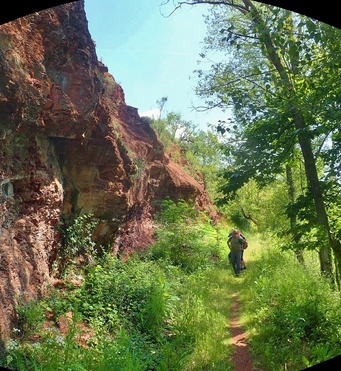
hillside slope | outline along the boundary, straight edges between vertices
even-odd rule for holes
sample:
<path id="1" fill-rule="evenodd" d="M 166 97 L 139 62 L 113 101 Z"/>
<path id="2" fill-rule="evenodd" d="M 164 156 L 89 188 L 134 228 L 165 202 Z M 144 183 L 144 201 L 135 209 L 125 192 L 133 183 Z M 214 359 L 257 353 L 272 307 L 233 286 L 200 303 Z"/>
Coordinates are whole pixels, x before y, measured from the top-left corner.
<path id="1" fill-rule="evenodd" d="M 126 104 L 123 91 L 103 64 L 98 61 L 94 44 L 89 33 L 83 0 L 29 15 L 0 27 L 0 184 L 1 188 L 0 213 L 0 322 L 2 337 L 6 337 L 15 320 L 14 307 L 19 297 L 26 301 L 40 296 L 51 279 L 51 267 L 56 255 L 56 247 L 60 236 L 56 229 L 62 217 L 71 218 L 78 215 L 92 213 L 102 221 L 97 232 L 97 237 L 111 246 L 113 253 L 141 249 L 153 240 L 152 216 L 163 198 L 194 200 L 203 208 L 209 205 L 209 199 L 203 186 L 170 160 L 148 122 L 139 117 L 137 109 Z"/>

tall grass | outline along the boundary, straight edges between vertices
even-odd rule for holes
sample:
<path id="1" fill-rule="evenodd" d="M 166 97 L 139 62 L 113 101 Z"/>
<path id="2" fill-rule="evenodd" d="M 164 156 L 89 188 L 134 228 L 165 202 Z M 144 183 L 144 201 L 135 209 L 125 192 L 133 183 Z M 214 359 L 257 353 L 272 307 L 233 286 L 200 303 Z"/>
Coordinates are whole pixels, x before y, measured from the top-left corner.
<path id="1" fill-rule="evenodd" d="M 298 264 L 293 253 L 280 251 L 279 241 L 264 235 L 248 236 L 249 246 L 244 255 L 247 269 L 236 279 L 227 258 L 226 242 L 228 230 L 212 226 L 203 216 L 194 212 L 186 213 L 187 206 L 170 204 L 158 232 L 159 240 L 145 253 L 133 256 L 126 261 L 104 254 L 88 266 L 80 287 L 66 283 L 63 289 L 54 289 L 40 301 L 23 303 L 18 307 L 19 327 L 13 331 L 12 339 L 5 344 L 0 344 L 0 365 L 19 371 L 105 371 L 109 370 L 126 371 L 228 371 L 233 369 L 231 358 L 233 350 L 230 339 L 231 306 L 235 293 L 239 294 L 242 305 L 240 312 L 242 323 L 248 331 L 253 358 L 265 371 L 300 370 L 341 353 L 341 313 L 340 298 L 328 281 L 319 274 L 318 261 L 308 254 L 305 267 Z M 68 318 L 67 328 L 63 331 L 58 326 L 61 316 Z M 188 219 L 182 215 L 192 215 Z"/>
<path id="2" fill-rule="evenodd" d="M 221 238 L 221 231 L 212 226 L 206 218 L 192 210 L 190 219 L 182 220 L 183 215 L 171 203 L 166 218 L 166 227 L 161 226 L 158 232 L 159 240 L 146 254 L 132 256 L 126 261 L 104 254 L 85 268 L 86 274 L 80 288 L 67 283 L 63 289 L 54 289 L 40 301 L 24 303 L 17 309 L 21 319 L 21 326 L 1 351 L 3 355 L 0 364 L 19 371 L 42 370 L 72 370 L 165 371 L 210 370 L 227 371 L 233 369 L 228 356 L 232 353 L 228 330 L 229 316 L 228 307 L 231 299 L 228 291 L 230 275 L 226 275 L 225 257 L 226 253 L 225 236 Z M 62 316 L 68 318 L 67 329 L 63 331 L 57 326 Z M 182 212 L 187 206 L 181 202 L 180 207 Z"/>
<path id="3" fill-rule="evenodd" d="M 320 275 L 317 261 L 309 252 L 306 261 L 306 266 L 299 265 L 293 252 L 283 252 L 273 244 L 268 244 L 265 238 L 254 244 L 254 251 L 250 253 L 247 274 L 244 279 L 244 289 L 241 294 L 245 313 L 244 318 L 245 324 L 248 329 L 254 357 L 260 360 L 264 370 L 300 370 L 341 354 L 341 317 L 340 294 L 336 292 L 328 280 Z"/>
<path id="4" fill-rule="evenodd" d="M 192 353 L 189 357 L 187 367 L 183 370 L 224 370 L 228 371 L 233 369 L 230 359 L 233 349 L 230 343 L 230 334 L 229 326 L 231 318 L 229 309 L 232 301 L 232 297 L 231 286 L 234 279 L 233 275 L 229 273 L 226 266 L 221 265 L 204 272 L 200 276 L 192 277 L 187 284 L 186 290 L 189 294 L 191 299 L 183 303 L 184 308 L 191 313 L 192 308 L 197 308 L 197 315 L 195 319 L 195 325 L 193 329 L 195 336 L 195 346 Z M 186 314 L 186 311 L 181 312 Z"/>

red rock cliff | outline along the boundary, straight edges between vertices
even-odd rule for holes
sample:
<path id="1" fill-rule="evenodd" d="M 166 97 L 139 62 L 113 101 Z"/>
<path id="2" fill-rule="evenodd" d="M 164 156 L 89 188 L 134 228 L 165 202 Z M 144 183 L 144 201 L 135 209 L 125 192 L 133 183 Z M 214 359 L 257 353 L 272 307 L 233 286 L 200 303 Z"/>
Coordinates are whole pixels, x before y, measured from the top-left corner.
<path id="1" fill-rule="evenodd" d="M 123 91 L 103 64 L 98 61 L 88 28 L 83 0 L 29 15 L 0 27 L 0 280 L 0 324 L 4 337 L 10 328 L 14 318 L 13 306 L 18 296 L 27 300 L 38 297 L 42 293 L 44 286 L 51 278 L 50 268 L 58 239 L 56 228 L 63 214 L 67 216 L 91 213 L 103 220 L 97 235 L 112 244 L 113 250 L 129 251 L 144 247 L 151 242 L 153 229 L 151 218 L 157 204 L 168 195 L 173 199 L 193 199 L 203 207 L 209 202 L 203 187 L 164 155 L 162 145 L 147 122 L 139 117 L 136 109 L 126 104 Z"/>

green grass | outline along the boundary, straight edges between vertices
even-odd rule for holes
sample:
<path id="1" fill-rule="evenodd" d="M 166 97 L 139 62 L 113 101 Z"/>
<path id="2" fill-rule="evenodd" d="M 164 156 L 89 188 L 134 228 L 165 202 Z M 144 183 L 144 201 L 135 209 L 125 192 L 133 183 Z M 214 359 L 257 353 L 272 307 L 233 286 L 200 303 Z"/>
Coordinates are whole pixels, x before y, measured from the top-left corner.
<path id="1" fill-rule="evenodd" d="M 189 358 L 185 370 L 232 370 L 232 366 L 230 360 L 232 349 L 229 344 L 230 338 L 229 328 L 230 318 L 230 313 L 229 309 L 232 300 L 231 285 L 234 278 L 225 267 L 221 266 L 207 271 L 199 277 L 194 277 L 188 284 L 188 293 L 192 299 L 188 300 L 185 305 L 189 314 L 195 306 L 197 309 L 193 331 L 195 328 L 195 346 L 192 353 Z"/>
<path id="2" fill-rule="evenodd" d="M 119 325 L 115 329 L 113 322 L 108 325 L 110 318 L 106 312 L 108 304 L 104 299 L 109 295 L 98 289 L 107 281 L 96 283 L 90 278 L 97 305 L 93 301 L 91 315 L 87 312 L 78 318 L 74 316 L 67 334 L 60 334 L 57 330 L 41 331 L 33 339 L 31 331 L 25 341 L 13 343 L 11 349 L 7 349 L 6 357 L 0 364 L 18 370 L 102 370 L 115 369 L 124 371 L 133 370 L 189 370 L 218 370 L 225 371 L 232 370 L 230 359 L 231 351 L 229 329 L 230 316 L 229 309 L 232 298 L 231 285 L 238 284 L 226 266 L 218 266 L 190 275 L 181 273 L 171 281 L 163 282 L 162 287 L 169 286 L 163 291 L 164 301 L 159 295 L 151 297 L 151 301 L 146 300 L 146 305 L 150 305 L 151 315 L 162 304 L 163 311 L 162 321 L 149 320 L 153 326 L 145 329 L 146 319 L 142 315 L 144 307 L 140 296 L 135 298 L 140 302 L 135 304 L 134 295 L 130 296 L 129 306 L 118 312 L 116 320 Z M 79 348 L 77 339 L 80 332 L 77 326 L 84 320 L 92 326 L 94 333 L 86 349 Z M 87 309 L 90 304 L 89 297 L 72 292 L 67 300 L 81 299 Z M 35 308 L 41 308 L 40 303 L 31 303 L 26 311 L 38 312 Z M 135 261 L 134 264 L 140 273 L 146 263 Z M 141 287 L 150 287 L 141 281 L 139 286 L 133 286 L 141 291 Z M 130 284 L 126 281 L 124 289 L 129 291 Z M 127 275 L 123 272 L 121 276 L 127 280 Z M 85 290 L 89 291 L 90 285 L 85 285 Z M 114 309 L 112 304 L 108 313 Z M 134 279 L 131 284 L 137 285 Z M 130 267 L 129 274 L 133 274 Z M 171 269 L 174 274 L 177 270 Z"/>
<path id="3" fill-rule="evenodd" d="M 245 277 L 244 285 L 245 289 L 241 293 L 244 314 L 243 321 L 248 330 L 254 358 L 259 359 L 264 370 L 300 370 L 326 360 L 340 354 L 341 334 L 341 313 L 339 293 L 336 293 L 328 281 L 320 275 L 317 262 L 317 257 L 310 253 L 306 253 L 306 266 L 304 267 L 298 264 L 293 252 L 283 252 L 274 245 L 263 245 L 255 240 L 254 251 L 250 252 L 248 266 L 248 273 Z"/>
<path id="4" fill-rule="evenodd" d="M 226 262 L 226 238 L 201 215 L 195 220 L 196 212 L 184 213 L 195 219 L 178 220 L 183 218 L 183 213 L 177 213 L 172 206 L 167 216 L 167 228 L 160 229 L 158 243 L 146 254 L 131 256 L 127 262 L 104 254 L 84 270 L 83 282 L 80 288 L 67 284 L 65 289 L 53 290 L 40 301 L 24 303 L 17 309 L 22 323 L 11 343 L 3 347 L 0 365 L 19 370 L 87 370 L 150 371 L 231 370 L 229 336 L 229 307 L 231 300 L 231 283 L 234 279 Z M 61 333 L 57 325 L 59 316 L 69 312 L 73 313 L 66 333 Z M 88 340 L 79 340 L 84 328 L 92 335 Z M 48 314 L 51 321 L 48 328 L 44 315 Z M 181 208 L 187 208 L 182 202 Z"/>
<path id="5" fill-rule="evenodd" d="M 265 371 L 300 370 L 340 354 L 341 342 L 341 313 L 340 298 L 326 279 L 319 274 L 317 257 L 312 253 L 306 254 L 306 266 L 302 267 L 297 262 L 293 252 L 283 252 L 277 247 L 280 241 L 265 235 L 248 235 L 249 246 L 244 255 L 247 268 L 239 278 L 235 277 L 228 261 L 226 241 L 229 229 L 215 228 L 200 216 L 199 220 L 179 220 L 172 208 L 165 228 L 159 231 L 159 240 L 149 253 L 132 256 L 126 262 L 105 254 L 87 268 L 80 289 L 70 284 L 63 289 L 52 290 L 42 301 L 23 303 L 18 307 L 19 326 L 13 333 L 11 341 L 0 346 L 0 365 L 20 371 L 84 371 L 105 371 L 113 369 L 120 371 L 202 371 L 207 370 L 228 371 L 234 369 L 231 362 L 232 348 L 230 336 L 231 307 L 234 295 L 238 293 L 241 302 L 240 315 L 241 325 L 246 328 L 253 358 Z M 61 333 L 57 327 L 58 317 L 69 312 L 73 313 L 66 333 Z M 85 330 L 91 335 L 88 339 L 79 340 Z M 47 327 L 46 317 L 47 313 L 51 322 Z M 180 256 L 175 255 L 173 250 L 179 251 Z"/>

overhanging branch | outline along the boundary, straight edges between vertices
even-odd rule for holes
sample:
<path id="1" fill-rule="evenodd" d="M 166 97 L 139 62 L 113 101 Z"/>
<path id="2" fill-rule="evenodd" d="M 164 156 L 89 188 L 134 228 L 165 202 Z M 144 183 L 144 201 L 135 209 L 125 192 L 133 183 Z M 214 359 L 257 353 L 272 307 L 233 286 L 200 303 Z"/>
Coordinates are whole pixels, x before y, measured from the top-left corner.
<path id="1" fill-rule="evenodd" d="M 241 210 L 244 217 L 245 218 L 252 221 L 256 226 L 258 225 L 256 221 L 255 221 L 251 215 L 252 214 L 247 215 L 242 207 L 241 206 Z"/>
<path id="2" fill-rule="evenodd" d="M 245 14 L 246 13 L 248 12 L 248 8 L 239 4 L 235 4 L 233 0 L 229 1 L 227 0 L 216 1 L 212 0 L 203 0 L 183 1 L 179 1 L 177 2 L 173 0 L 174 9 L 167 15 L 162 15 L 167 18 L 171 16 L 176 10 L 180 8 L 184 5 L 188 5 L 191 6 L 200 4 L 215 5 L 224 5 L 233 7 L 238 10 Z M 170 3 L 170 0 L 166 0 L 162 3 L 161 3 L 160 7 Z"/>

